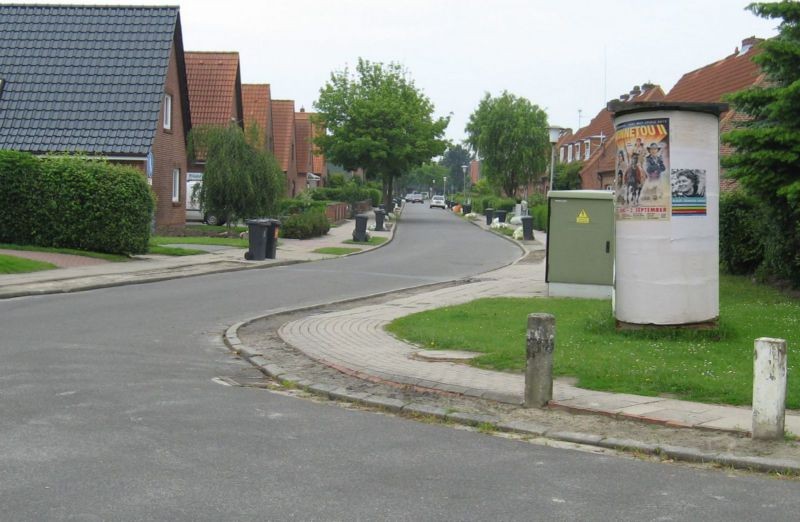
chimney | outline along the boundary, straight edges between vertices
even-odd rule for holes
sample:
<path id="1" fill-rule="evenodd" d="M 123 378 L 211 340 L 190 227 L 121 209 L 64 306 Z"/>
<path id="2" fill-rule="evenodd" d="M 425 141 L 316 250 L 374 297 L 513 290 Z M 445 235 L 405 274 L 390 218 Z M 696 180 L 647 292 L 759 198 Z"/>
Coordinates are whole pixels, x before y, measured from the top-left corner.
<path id="1" fill-rule="evenodd" d="M 305 111 L 304 106 L 301 106 L 300 111 L 302 113 L 306 112 Z"/>
<path id="2" fill-rule="evenodd" d="M 741 49 L 742 54 L 746 53 L 753 47 L 764 40 L 762 38 L 758 38 L 753 36 L 742 40 Z"/>

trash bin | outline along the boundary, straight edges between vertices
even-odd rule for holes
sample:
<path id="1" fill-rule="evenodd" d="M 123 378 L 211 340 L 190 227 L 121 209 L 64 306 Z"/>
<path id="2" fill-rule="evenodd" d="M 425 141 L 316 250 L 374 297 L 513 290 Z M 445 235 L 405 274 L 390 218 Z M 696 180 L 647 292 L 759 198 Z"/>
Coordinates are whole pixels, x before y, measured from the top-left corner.
<path id="1" fill-rule="evenodd" d="M 489 226 L 491 225 L 494 215 L 494 209 L 492 208 L 485 208 L 484 211 L 485 216 L 486 220 L 486 225 Z"/>
<path id="2" fill-rule="evenodd" d="M 501 223 L 505 223 L 507 212 L 506 210 L 501 210 L 499 209 L 494 211 L 494 217 L 497 217 L 499 222 Z"/>
<path id="3" fill-rule="evenodd" d="M 245 259 L 257 261 L 264 260 L 266 255 L 267 236 L 269 231 L 269 225 L 271 220 L 267 219 L 251 219 L 246 221 L 248 228 L 248 251 L 244 254 Z"/>
<path id="4" fill-rule="evenodd" d="M 367 228 L 368 214 L 359 214 L 355 216 L 355 228 L 352 236 L 354 241 L 359 242 L 365 242 L 368 240 L 367 235 Z"/>
<path id="5" fill-rule="evenodd" d="M 275 259 L 280 227 L 281 225 L 280 221 L 276 219 L 269 219 L 268 229 L 266 237 L 266 243 L 265 248 L 266 254 L 266 258 L 271 259 Z"/>
<path id="6" fill-rule="evenodd" d="M 523 216 L 519 219 L 521 219 L 523 230 L 523 240 L 534 240 L 533 227 L 533 218 L 530 216 Z"/>
<path id="7" fill-rule="evenodd" d="M 384 231 L 384 221 L 386 213 L 384 210 L 380 208 L 374 211 L 375 215 L 375 231 Z"/>
<path id="8" fill-rule="evenodd" d="M 463 212 L 464 214 L 468 214 L 472 212 L 472 205 L 470 204 L 464 204 L 462 208 L 463 208 Z"/>

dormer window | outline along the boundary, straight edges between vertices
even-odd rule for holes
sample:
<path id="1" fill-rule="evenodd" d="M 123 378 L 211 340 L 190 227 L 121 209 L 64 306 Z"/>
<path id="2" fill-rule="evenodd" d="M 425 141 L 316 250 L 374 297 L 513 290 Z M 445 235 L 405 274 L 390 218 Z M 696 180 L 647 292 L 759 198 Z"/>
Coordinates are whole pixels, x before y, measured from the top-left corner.
<path id="1" fill-rule="evenodd" d="M 164 130 L 171 130 L 172 126 L 172 96 L 166 93 L 164 97 L 163 108 L 163 126 Z"/>

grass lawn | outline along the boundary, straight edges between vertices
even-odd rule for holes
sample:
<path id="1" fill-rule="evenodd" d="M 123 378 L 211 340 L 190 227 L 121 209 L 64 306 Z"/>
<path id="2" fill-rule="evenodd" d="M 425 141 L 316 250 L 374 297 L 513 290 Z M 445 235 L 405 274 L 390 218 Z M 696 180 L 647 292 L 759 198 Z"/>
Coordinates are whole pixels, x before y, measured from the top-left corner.
<path id="1" fill-rule="evenodd" d="M 241 248 L 248 248 L 248 240 L 237 237 L 232 237 L 228 238 L 224 237 L 188 236 L 152 236 L 150 239 L 150 246 L 157 246 L 173 244 L 219 245 Z"/>
<path id="2" fill-rule="evenodd" d="M 360 252 L 362 249 L 358 248 L 336 247 L 323 247 L 317 249 L 313 251 L 314 253 L 334 255 L 344 255 L 356 252 Z"/>
<path id="3" fill-rule="evenodd" d="M 17 256 L 0 255 L 0 274 L 12 274 L 33 272 L 54 269 L 58 267 L 50 263 L 16 257 Z"/>
<path id="4" fill-rule="evenodd" d="M 554 373 L 558 376 L 575 376 L 582 388 L 648 395 L 670 394 L 678 398 L 704 402 L 747 405 L 752 401 L 753 340 L 760 337 L 786 338 L 788 346 L 788 371 L 787 408 L 800 408 L 800 379 L 794 378 L 800 359 L 800 299 L 791 297 L 769 287 L 753 284 L 747 278 L 723 276 L 720 281 L 720 327 L 710 331 L 668 329 L 616 332 L 610 301 L 556 298 L 508 298 L 484 299 L 461 305 L 406 316 L 391 323 L 387 329 L 397 336 L 429 349 L 461 349 L 486 353 L 472 362 L 476 366 L 515 372 L 524 370 L 527 314 L 537 312 L 553 313 L 556 318 L 556 349 L 554 355 Z"/>
<path id="5" fill-rule="evenodd" d="M 388 239 L 387 237 L 375 236 L 371 236 L 367 242 L 357 242 L 353 240 L 346 240 L 342 242 L 346 244 L 363 245 L 379 245 L 387 241 Z"/>
<path id="6" fill-rule="evenodd" d="M 88 251 L 66 248 L 44 247 L 37 246 L 10 244 L 0 243 L 0 248 L 7 249 L 26 251 L 49 252 L 75 255 L 102 259 L 113 262 L 129 261 L 131 258 L 126 256 L 120 255 Z"/>

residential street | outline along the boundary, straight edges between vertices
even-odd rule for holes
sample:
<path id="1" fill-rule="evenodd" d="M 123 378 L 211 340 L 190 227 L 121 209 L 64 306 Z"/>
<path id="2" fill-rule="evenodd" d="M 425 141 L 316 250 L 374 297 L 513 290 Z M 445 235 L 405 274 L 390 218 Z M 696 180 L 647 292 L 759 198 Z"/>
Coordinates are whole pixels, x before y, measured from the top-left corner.
<path id="1" fill-rule="evenodd" d="M 346 258 L 57 295 L 0 300 L 0 519 L 17 520 L 692 520 L 794 520 L 800 506 L 797 481 L 641 461 L 613 454 L 584 452 L 536 445 L 465 430 L 305 400 L 257 388 L 223 386 L 224 378 L 256 379 L 252 366 L 232 356 L 220 339 L 224 330 L 236 322 L 264 314 L 476 275 L 514 261 L 522 253 L 514 244 L 428 205 L 406 205 L 393 242 L 375 251 Z"/>

